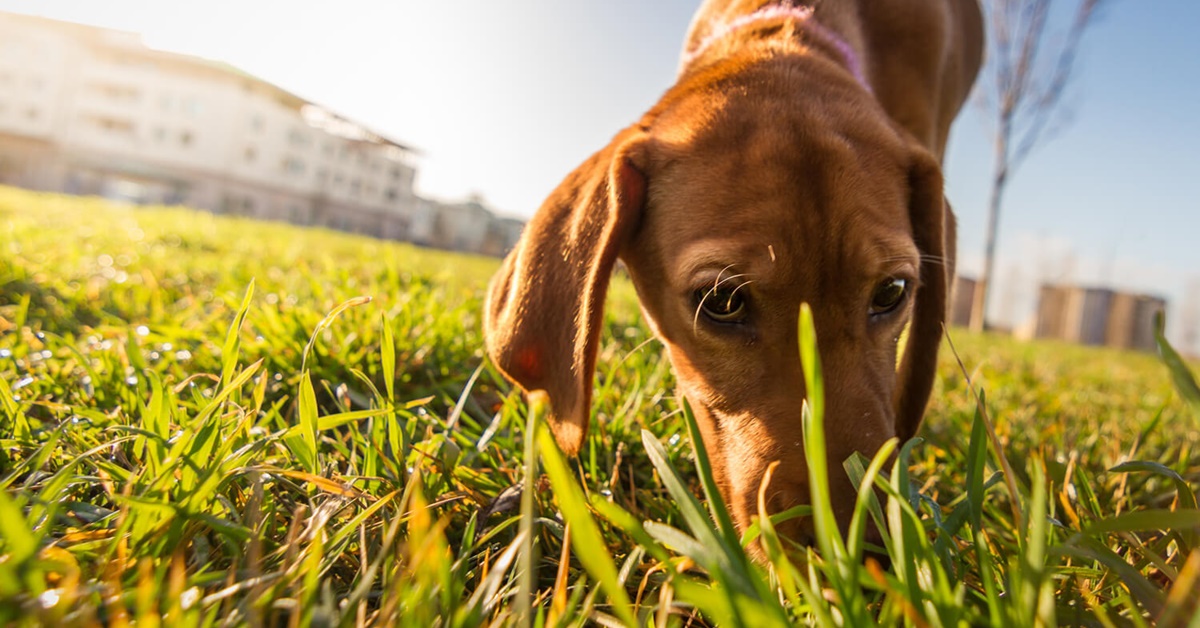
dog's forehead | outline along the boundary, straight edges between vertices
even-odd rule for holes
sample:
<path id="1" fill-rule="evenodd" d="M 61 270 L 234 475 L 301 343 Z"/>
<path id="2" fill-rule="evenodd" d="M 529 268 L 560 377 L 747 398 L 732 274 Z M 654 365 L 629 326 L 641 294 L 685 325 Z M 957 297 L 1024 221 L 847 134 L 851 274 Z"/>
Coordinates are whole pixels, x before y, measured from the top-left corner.
<path id="1" fill-rule="evenodd" d="M 679 265 L 695 266 L 688 258 L 712 258 L 712 264 L 759 260 L 782 268 L 794 265 L 810 266 L 838 262 L 853 264 L 863 257 L 878 258 L 897 257 L 913 249 L 907 209 L 909 192 L 906 164 L 886 146 L 872 145 L 830 129 L 801 132 L 761 125 L 725 143 L 701 142 L 675 153 L 669 163 L 650 176 L 649 203 L 645 221 L 649 229 L 671 231 L 671 240 L 680 245 L 673 256 Z M 687 249 L 699 253 L 683 255 Z"/>
<path id="2" fill-rule="evenodd" d="M 801 220 L 844 214 L 848 205 L 859 205 L 858 212 L 892 204 L 908 193 L 909 150 L 891 125 L 883 121 L 868 101 L 842 94 L 832 97 L 811 97 L 796 103 L 778 95 L 736 92 L 701 92 L 679 100 L 652 127 L 654 163 L 651 167 L 651 191 L 669 205 L 668 195 L 676 195 L 691 208 L 726 212 L 736 207 L 759 205 L 772 200 L 800 209 L 801 204 L 810 206 Z"/>

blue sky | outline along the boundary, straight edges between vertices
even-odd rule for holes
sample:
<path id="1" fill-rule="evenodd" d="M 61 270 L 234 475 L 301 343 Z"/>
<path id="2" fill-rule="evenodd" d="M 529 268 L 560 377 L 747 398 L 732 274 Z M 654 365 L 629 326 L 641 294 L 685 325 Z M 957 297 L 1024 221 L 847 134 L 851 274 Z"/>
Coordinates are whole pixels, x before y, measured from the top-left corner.
<path id="1" fill-rule="evenodd" d="M 308 3 L 277 0 L 211 0 L 201 3 L 166 0 L 0 0 L 0 9 L 141 32 L 150 46 L 225 60 L 307 98 L 334 108 L 424 152 L 417 186 L 424 194 L 453 199 L 478 191 L 500 212 L 527 217 L 562 176 L 650 106 L 674 79 L 681 42 L 697 0 L 611 0 L 585 3 L 556 0 L 488 0 Z M 1085 41 L 1077 78 L 1066 100 L 1069 124 L 1025 162 L 1010 186 L 1002 218 L 998 282 L 992 313 L 1016 323 L 1032 314 L 1034 288 L 1040 280 L 1082 281 L 1162 294 L 1171 300 L 1171 335 L 1180 342 L 1190 335 L 1181 326 L 1188 293 L 1200 301 L 1200 80 L 1200 2 L 1113 0 Z M 978 109 L 968 108 L 955 128 L 946 164 L 948 193 L 959 217 L 961 268 L 968 273 L 980 267 L 991 145 Z"/>

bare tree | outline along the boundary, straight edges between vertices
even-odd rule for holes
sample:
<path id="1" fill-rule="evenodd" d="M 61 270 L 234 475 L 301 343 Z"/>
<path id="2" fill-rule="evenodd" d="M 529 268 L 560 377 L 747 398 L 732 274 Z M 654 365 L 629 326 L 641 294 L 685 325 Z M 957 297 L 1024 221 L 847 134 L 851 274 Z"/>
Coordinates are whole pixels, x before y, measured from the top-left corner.
<path id="1" fill-rule="evenodd" d="M 1045 131 L 1053 120 L 1075 64 L 1079 43 L 1097 11 L 1108 0 L 1078 0 L 1073 19 L 1065 37 L 1055 46 L 1047 28 L 1053 7 L 1062 3 L 1049 0 L 984 0 L 990 28 L 989 57 L 981 82 L 981 94 L 988 118 L 995 121 L 993 174 L 988 209 L 984 267 L 974 293 L 971 328 L 978 331 L 984 328 L 988 296 L 993 276 L 999 215 L 1006 187 L 1016 169 L 1038 143 L 1046 137 Z"/>

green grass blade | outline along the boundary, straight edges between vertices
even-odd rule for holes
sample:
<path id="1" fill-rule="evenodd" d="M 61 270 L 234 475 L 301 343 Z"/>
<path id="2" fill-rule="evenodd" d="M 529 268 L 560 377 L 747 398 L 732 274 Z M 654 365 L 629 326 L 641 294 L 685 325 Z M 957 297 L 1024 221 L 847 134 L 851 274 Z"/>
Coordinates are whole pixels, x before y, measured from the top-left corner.
<path id="1" fill-rule="evenodd" d="M 543 391 L 533 391 L 528 395 L 529 411 L 524 437 L 524 470 L 523 489 L 521 497 L 521 510 L 520 533 L 524 539 L 519 557 L 518 568 L 518 590 L 516 600 L 516 616 L 522 626 L 531 626 L 533 619 L 533 605 L 537 575 L 535 570 L 538 563 L 536 537 L 538 533 L 536 496 L 536 480 L 538 476 L 538 464 L 536 435 L 540 425 L 544 422 L 549 406 L 548 395 Z"/>
<path id="2" fill-rule="evenodd" d="M 170 436 L 171 401 L 160 377 L 156 374 L 151 374 L 149 378 L 151 391 L 151 398 L 142 411 L 142 427 L 155 436 L 140 439 L 140 447 L 135 447 L 135 451 L 140 457 L 144 453 L 146 462 L 151 473 L 158 473 L 164 456 L 167 450 L 166 443 Z"/>
<path id="3" fill-rule="evenodd" d="M 528 541 L 528 531 L 520 530 L 512 541 L 490 566 L 487 575 L 475 590 L 468 602 L 468 609 L 474 609 L 472 615 L 479 617 L 490 611 L 501 601 L 497 596 L 506 579 L 509 574 L 509 570 Z"/>
<path id="4" fill-rule="evenodd" d="M 642 430 L 642 439 L 647 453 L 661 480 L 677 506 L 694 537 L 690 537 L 674 528 L 653 522 L 646 522 L 644 530 L 657 540 L 692 558 L 704 567 L 714 579 L 725 585 L 720 589 L 730 596 L 729 607 L 737 606 L 735 599 L 738 595 L 760 600 L 759 581 L 748 572 L 748 562 L 740 545 L 730 546 L 723 535 L 718 532 L 695 497 L 686 486 L 676 470 L 669 464 L 665 450 L 662 445 L 649 431 Z"/>
<path id="5" fill-rule="evenodd" d="M 1192 410 L 1194 417 L 1200 422 L 1200 386 L 1182 358 L 1166 339 L 1164 334 L 1165 322 L 1165 315 L 1161 312 L 1156 312 L 1154 319 L 1154 334 L 1161 358 L 1168 368 L 1177 391 L 1185 402 Z"/>
<path id="6" fill-rule="evenodd" d="M 701 481 L 712 518 L 716 521 L 720 533 L 724 538 L 726 547 L 731 548 L 739 547 L 739 538 L 727 507 L 713 477 L 712 467 L 698 424 L 688 401 L 683 399 L 683 415 L 696 458 L 697 471 Z M 734 559 L 745 558 L 744 552 L 732 552 Z"/>
<path id="7" fill-rule="evenodd" d="M 1044 470 L 1039 461 L 1033 461 L 1032 492 L 1027 513 L 1029 529 L 1027 537 L 1022 548 L 1022 567 L 1021 572 L 1024 590 L 1023 595 L 1026 614 L 1023 619 L 1028 621 L 1024 625 L 1054 625 L 1052 584 L 1046 576 L 1048 505 L 1048 497 Z"/>
<path id="8" fill-rule="evenodd" d="M 834 513 L 829 480 L 829 463 L 826 449 L 823 378 L 812 311 L 806 302 L 800 308 L 798 327 L 799 350 L 806 388 L 806 399 L 801 409 L 801 419 L 815 537 L 823 559 L 822 569 L 841 600 L 839 611 L 849 624 L 856 625 L 871 621 L 871 613 L 863 596 L 859 580 L 861 561 L 851 556 Z M 863 505 L 855 515 L 860 536 L 865 529 L 862 511 L 872 491 L 868 486 L 866 495 L 862 495 Z"/>
<path id="9" fill-rule="evenodd" d="M 716 589 L 716 585 L 708 583 L 703 583 L 691 578 L 681 577 L 673 581 L 676 595 L 679 599 L 692 605 L 701 610 L 706 618 L 715 626 L 734 626 L 741 625 L 741 619 L 727 595 Z"/>
<path id="10" fill-rule="evenodd" d="M 320 334 L 334 322 L 340 314 L 351 308 L 370 303 L 372 299 L 368 296 L 360 296 L 352 298 L 341 303 L 328 313 L 314 328 L 308 342 L 304 348 L 302 355 L 301 368 L 301 372 L 306 371 L 308 359 L 313 349 Z"/>
<path id="11" fill-rule="evenodd" d="M 588 509 L 586 500 L 547 428 L 541 425 L 537 436 L 546 473 L 549 477 L 565 521 L 572 527 L 571 544 L 577 557 L 591 576 L 597 580 L 607 596 L 615 614 L 627 625 L 637 624 L 628 596 L 621 583 L 616 566 L 607 552 L 607 546 Z"/>
<path id="12" fill-rule="evenodd" d="M 809 486 L 816 540 L 822 554 L 827 560 L 840 562 L 846 560 L 846 549 L 834 514 L 829 487 L 829 469 L 826 451 L 824 420 L 824 394 L 820 360 L 812 312 L 808 304 L 804 303 L 800 307 L 799 324 L 799 340 L 801 361 L 806 387 L 806 402 L 801 411 L 805 454 L 809 473 Z"/>
<path id="13" fill-rule="evenodd" d="M 1155 509 L 1153 510 L 1142 510 L 1126 513 L 1091 523 L 1083 530 L 1084 534 L 1093 535 L 1097 533 L 1109 532 L 1156 531 L 1175 530 L 1193 528 L 1200 528 L 1200 510 L 1167 510 Z"/>
<path id="14" fill-rule="evenodd" d="M 669 573 L 673 573 L 669 553 L 652 537 L 648 534 L 641 521 L 616 504 L 593 492 L 590 496 L 589 503 L 593 509 L 615 526 L 633 538 L 640 548 L 645 550 L 663 565 Z"/>
<path id="15" fill-rule="evenodd" d="M 913 494 L 908 473 L 911 451 L 920 440 L 913 438 L 903 445 L 893 465 L 888 492 L 887 506 L 889 530 L 893 545 L 891 555 L 896 576 L 905 588 L 907 599 L 916 609 L 924 596 L 920 579 L 921 567 L 920 563 L 921 547 L 925 532 L 920 520 L 914 509 L 917 500 Z"/>
<path id="16" fill-rule="evenodd" d="M 987 428 L 978 406 L 974 413 L 966 463 L 966 491 L 970 516 L 970 522 L 973 530 L 979 530 L 983 524 L 982 516 L 985 497 L 984 483 L 985 479 L 988 444 Z"/>
<path id="17" fill-rule="evenodd" d="M 54 430 L 45 436 L 45 440 L 32 456 L 20 461 L 14 468 L 4 470 L 6 474 L 0 481 L 0 491 L 7 490 L 12 483 L 23 475 L 28 469 L 40 469 L 55 453 L 65 427 L 70 427 L 65 425 Z M 27 481 L 35 479 L 36 475 L 27 476 Z"/>
<path id="18" fill-rule="evenodd" d="M 220 383 L 226 384 L 230 382 L 237 365 L 239 357 L 241 329 L 252 301 L 255 288 L 255 282 L 252 278 L 247 287 L 241 304 L 234 318 L 227 331 L 221 354 L 222 367 Z"/>
<path id="19" fill-rule="evenodd" d="M 646 521 L 643 525 L 646 532 L 656 541 L 663 544 L 677 553 L 690 558 L 710 572 L 723 571 L 720 566 L 721 560 L 719 550 L 704 544 L 694 537 L 679 529 L 669 525 L 653 521 Z"/>
<path id="20" fill-rule="evenodd" d="M 775 529 L 767 504 L 766 494 L 772 475 L 780 463 L 776 461 L 771 463 L 766 470 L 757 495 L 757 508 L 758 516 L 756 523 L 760 531 L 762 549 L 769 563 L 775 568 L 777 577 L 785 599 L 791 601 L 794 606 L 799 604 L 799 592 L 795 583 L 802 578 L 785 553 L 782 543 Z"/>
<path id="21" fill-rule="evenodd" d="M 1128 589 L 1141 606 L 1152 615 L 1156 616 L 1160 614 L 1164 605 L 1165 595 L 1122 556 L 1111 550 L 1099 539 L 1084 535 L 1075 535 L 1068 544 L 1054 548 L 1055 554 L 1093 560 L 1102 564 L 1113 572 L 1120 581 L 1120 585 Z"/>
<path id="22" fill-rule="evenodd" d="M 1179 509 L 1197 512 L 1197 502 L 1196 497 L 1187 481 L 1176 471 L 1159 463 L 1151 461 L 1131 461 L 1113 467 L 1108 471 L 1117 473 L 1126 472 L 1147 472 L 1170 479 L 1175 485 Z M 1194 549 L 1200 546 L 1200 530 L 1185 527 L 1176 529 L 1180 534 L 1180 540 L 1184 546 L 1180 548 L 1183 554 L 1187 555 Z"/>
<path id="23" fill-rule="evenodd" d="M 0 377 L 0 410 L 6 420 L 12 424 L 11 434 L 13 439 L 19 441 L 32 441 L 32 431 L 26 415 L 17 402 L 8 383 L 4 378 Z M 1 436 L 4 431 L 0 431 Z"/>
<path id="24" fill-rule="evenodd" d="M 205 406 L 201 412 L 190 422 L 195 426 L 201 426 L 207 423 L 210 418 L 218 414 L 226 401 L 231 399 L 259 370 L 265 361 L 261 358 L 241 371 L 231 382 L 223 384 L 220 390 Z"/>
<path id="25" fill-rule="evenodd" d="M 300 625 L 311 626 L 319 588 L 320 568 L 324 556 L 325 536 L 323 530 L 317 530 L 307 545 L 306 554 L 301 565 L 300 614 Z"/>
<path id="26" fill-rule="evenodd" d="M 1176 471 L 1159 463 L 1152 461 L 1129 461 L 1108 469 L 1113 473 L 1144 472 L 1161 476 L 1170 479 L 1175 487 L 1181 508 L 1196 510 L 1197 506 L 1196 496 L 1185 479 Z"/>
<path id="27" fill-rule="evenodd" d="M 36 577 L 29 569 L 29 562 L 34 559 L 39 549 L 38 539 L 31 531 L 18 503 L 13 501 L 5 490 L 0 490 L 0 556 L 4 556 L 0 563 L 0 599 L 13 600 L 23 593 L 37 596 L 43 588 L 40 577 Z M 10 616 L 14 609 L 5 609 L 6 604 L 0 604 L 0 617 Z"/>
<path id="28" fill-rule="evenodd" d="M 848 550 L 849 560 L 855 563 L 860 563 L 863 559 L 865 534 L 867 519 L 870 514 L 870 504 L 875 498 L 874 488 L 876 479 L 898 444 L 898 439 L 892 438 L 885 442 L 876 453 L 862 478 L 858 483 L 858 491 L 856 504 L 847 535 L 849 545 Z"/>
<path id="29" fill-rule="evenodd" d="M 383 375 L 388 400 L 391 404 L 395 402 L 395 369 L 396 365 L 395 348 L 395 342 L 391 323 L 386 314 L 381 312 L 381 335 L 380 346 Z"/>
<path id="30" fill-rule="evenodd" d="M 820 358 L 817 345 L 817 340 L 811 307 L 807 303 L 803 303 L 800 308 L 799 323 L 799 341 L 801 361 L 806 387 L 806 396 L 813 415 L 823 419 L 824 415 L 824 392 Z"/>
<path id="31" fill-rule="evenodd" d="M 298 456 L 304 469 L 310 473 L 315 474 L 319 473 L 319 465 L 317 459 L 318 412 L 315 394 L 310 375 L 306 372 L 302 372 L 298 402 L 299 440 L 293 439 L 299 446 L 292 451 Z"/>
<path id="32" fill-rule="evenodd" d="M 316 419 L 316 432 L 317 434 L 366 419 L 390 415 L 391 411 L 385 407 L 368 409 L 337 413 L 320 416 Z M 302 422 L 278 433 L 274 436 L 282 439 L 299 436 L 310 428 L 310 423 Z"/>
<path id="33" fill-rule="evenodd" d="M 0 533 L 0 547 L 5 548 L 4 559 L 15 564 L 20 564 L 34 556 L 38 549 L 37 539 L 28 527 L 28 523 L 18 503 L 14 502 L 6 491 L 0 490 Z"/>
<path id="34" fill-rule="evenodd" d="M 800 517 L 810 517 L 812 512 L 811 506 L 807 505 L 799 505 L 771 515 L 770 520 L 773 527 L 783 522 Z M 758 539 L 761 533 L 762 527 L 756 519 L 747 527 L 740 540 L 741 545 L 746 546 Z"/>
<path id="35" fill-rule="evenodd" d="M 717 549 L 722 548 L 723 540 L 714 532 L 713 525 L 698 501 L 685 484 L 668 460 L 665 449 L 655 436 L 647 430 L 642 430 L 642 441 L 647 454 L 658 473 L 664 486 L 674 500 L 689 530 L 703 546 Z"/>

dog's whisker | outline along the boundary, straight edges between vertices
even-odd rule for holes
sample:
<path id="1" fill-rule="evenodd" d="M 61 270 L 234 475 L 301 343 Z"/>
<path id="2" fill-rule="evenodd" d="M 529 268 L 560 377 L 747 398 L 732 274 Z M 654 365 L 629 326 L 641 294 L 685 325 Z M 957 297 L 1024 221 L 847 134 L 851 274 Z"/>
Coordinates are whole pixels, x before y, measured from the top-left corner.
<path id="1" fill-rule="evenodd" d="M 942 256 L 921 254 L 917 257 L 921 263 L 937 264 L 941 265 L 945 264 L 945 258 Z M 883 258 L 878 262 L 882 264 L 887 264 L 895 262 L 908 261 L 906 260 L 911 259 L 907 256 L 892 256 Z"/>
<path id="2" fill-rule="evenodd" d="M 693 335 L 698 334 L 698 320 L 703 307 L 704 303 L 711 291 L 703 296 L 695 309 L 693 317 L 692 326 Z"/>
<path id="3" fill-rule="evenodd" d="M 744 287 L 756 281 L 751 279 L 744 282 L 735 287 L 731 294 L 735 294 L 743 287 Z"/>
<path id="4" fill-rule="evenodd" d="M 716 277 L 714 286 L 719 286 L 722 280 L 721 279 L 725 272 L 733 268 L 737 263 L 731 263 L 726 266 L 719 271 Z"/>
<path id="5" fill-rule="evenodd" d="M 700 314 L 703 309 L 704 304 L 710 296 L 714 294 L 718 288 L 720 284 L 716 283 L 713 287 L 706 291 L 698 303 L 694 313 L 692 326 L 693 334 L 696 334 L 698 329 L 698 321 Z"/>
<path id="6" fill-rule="evenodd" d="M 720 287 L 725 282 L 740 278 L 749 276 L 749 273 L 742 273 L 738 274 L 732 275 L 715 283 L 712 289 L 714 291 Z"/>
<path id="7" fill-rule="evenodd" d="M 693 334 L 697 333 L 698 327 L 698 319 L 705 303 L 709 297 L 716 293 L 720 286 L 720 284 L 733 279 L 748 276 L 747 272 L 742 274 L 733 275 L 720 281 L 707 291 L 701 298 L 694 312 L 692 326 Z M 754 280 L 749 279 L 736 286 L 730 293 L 730 298 L 742 288 L 754 282 Z"/>

